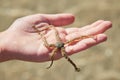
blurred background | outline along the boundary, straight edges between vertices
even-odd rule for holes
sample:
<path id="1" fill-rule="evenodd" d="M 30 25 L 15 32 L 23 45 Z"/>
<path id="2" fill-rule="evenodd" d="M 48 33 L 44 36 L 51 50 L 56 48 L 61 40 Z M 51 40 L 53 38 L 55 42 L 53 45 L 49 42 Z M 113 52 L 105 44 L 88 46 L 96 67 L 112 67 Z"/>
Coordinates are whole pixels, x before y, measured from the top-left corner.
<path id="1" fill-rule="evenodd" d="M 112 21 L 113 25 L 113 27 L 108 31 L 106 33 L 108 36 L 108 40 L 105 42 L 101 44 L 88 49 L 88 50 L 83 51 L 78 54 L 72 55 L 71 58 L 80 68 L 81 66 L 81 72 L 78 73 L 74 71 L 74 69 L 64 58 L 57 61 L 55 61 L 54 65 L 49 70 L 45 69 L 50 63 L 49 62 L 43 63 L 36 63 L 20 61 L 11 61 L 0 63 L 0 80 L 120 80 L 120 48 L 120 35 L 119 37 L 120 29 L 120 0 L 0 0 L 0 31 L 3 31 L 9 27 L 17 18 L 32 14 L 41 13 L 53 14 L 60 13 L 71 13 L 75 15 L 76 19 L 74 23 L 65 27 L 81 27 L 94 22 L 95 21 L 100 19 Z"/>

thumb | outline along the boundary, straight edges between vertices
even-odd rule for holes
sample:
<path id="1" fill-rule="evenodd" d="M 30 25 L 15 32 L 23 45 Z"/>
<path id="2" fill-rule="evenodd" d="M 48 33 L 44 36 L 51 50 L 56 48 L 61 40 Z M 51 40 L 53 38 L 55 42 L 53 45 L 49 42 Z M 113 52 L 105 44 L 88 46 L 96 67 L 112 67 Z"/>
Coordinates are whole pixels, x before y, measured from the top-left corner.
<path id="1" fill-rule="evenodd" d="M 49 24 L 56 26 L 63 26 L 68 25 L 72 23 L 73 23 L 75 18 L 74 19 L 74 15 L 70 14 L 56 14 L 54 15 L 55 14 L 49 15 L 44 16 L 46 17 L 47 20 L 48 18 Z"/>
<path id="2" fill-rule="evenodd" d="M 63 26 L 68 25 L 74 22 L 74 15 L 70 14 L 33 14 L 35 15 L 31 15 L 24 17 L 24 20 L 28 22 L 29 24 L 36 25 L 41 23 L 45 23 L 56 26 Z"/>

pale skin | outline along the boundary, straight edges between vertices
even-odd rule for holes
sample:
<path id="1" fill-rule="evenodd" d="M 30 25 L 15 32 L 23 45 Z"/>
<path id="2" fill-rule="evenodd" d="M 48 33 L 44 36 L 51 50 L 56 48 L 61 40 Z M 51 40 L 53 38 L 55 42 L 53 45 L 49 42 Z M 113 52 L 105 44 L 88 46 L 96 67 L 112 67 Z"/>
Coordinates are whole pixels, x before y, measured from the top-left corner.
<path id="1" fill-rule="evenodd" d="M 75 18 L 74 19 L 74 15 L 70 14 L 36 14 L 32 15 L 24 17 L 18 19 L 6 30 L 0 33 L 0 62 L 2 62 L 10 60 L 20 60 L 34 62 L 41 62 L 50 61 L 50 53 L 51 51 L 47 48 L 45 47 L 44 43 L 41 39 L 39 35 L 33 28 L 33 26 L 37 26 L 38 29 L 47 25 L 54 25 L 58 32 L 60 37 L 63 42 L 71 40 L 82 35 L 94 35 L 94 38 L 90 38 L 84 39 L 80 41 L 75 44 L 71 45 L 65 47 L 65 50 L 68 55 L 71 55 L 86 49 L 90 48 L 90 47 L 106 41 L 107 37 L 104 33 L 104 32 L 110 28 L 111 28 L 112 24 L 110 21 L 99 20 L 89 25 L 79 28 L 74 28 L 76 27 L 70 28 L 66 28 L 62 27 L 73 23 Z M 55 44 L 56 40 L 55 37 L 54 30 L 51 30 L 45 33 L 46 40 L 47 40 L 49 44 Z M 62 58 L 61 54 L 59 53 L 57 53 L 54 57 L 55 60 Z"/>

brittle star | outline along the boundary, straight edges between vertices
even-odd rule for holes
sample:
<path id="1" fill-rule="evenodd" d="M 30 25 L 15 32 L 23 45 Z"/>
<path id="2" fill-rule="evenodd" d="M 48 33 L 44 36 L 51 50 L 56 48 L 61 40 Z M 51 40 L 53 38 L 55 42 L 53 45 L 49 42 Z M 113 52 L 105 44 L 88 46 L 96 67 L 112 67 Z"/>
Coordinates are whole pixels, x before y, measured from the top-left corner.
<path id="1" fill-rule="evenodd" d="M 41 36 L 45 46 L 48 48 L 52 47 L 53 49 L 50 55 L 51 63 L 49 67 L 46 68 L 48 69 L 53 65 L 54 57 L 58 50 L 59 51 L 60 51 L 62 56 L 66 58 L 65 59 L 69 60 L 67 61 L 70 62 L 78 73 L 80 71 L 80 67 L 79 69 L 74 62 L 69 58 L 65 50 L 65 46 L 66 44 L 71 45 L 73 41 L 74 42 L 77 42 L 83 39 L 90 38 L 92 37 L 90 36 L 82 36 L 74 39 L 66 42 L 62 42 L 61 37 L 60 39 L 59 34 L 55 27 L 52 25 L 48 25 L 50 26 L 46 26 L 42 29 L 40 30 L 39 31 L 37 27 L 33 26 L 33 27 L 40 36 Z M 57 40 L 56 44 L 48 44 L 47 40 L 46 39 L 42 33 L 41 32 L 45 30 L 49 30 L 47 29 L 54 29 L 55 33 L 56 40 Z"/>

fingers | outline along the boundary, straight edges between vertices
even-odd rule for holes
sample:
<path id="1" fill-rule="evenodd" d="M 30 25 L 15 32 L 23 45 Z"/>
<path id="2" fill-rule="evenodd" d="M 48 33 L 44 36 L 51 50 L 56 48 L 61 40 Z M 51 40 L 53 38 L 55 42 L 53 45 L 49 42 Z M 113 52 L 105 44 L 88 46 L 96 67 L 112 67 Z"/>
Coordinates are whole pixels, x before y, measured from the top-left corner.
<path id="1" fill-rule="evenodd" d="M 66 40 L 71 40 L 77 37 L 83 36 L 86 35 L 94 35 L 95 38 L 87 38 L 80 41 L 74 45 L 68 46 L 66 48 L 66 52 L 71 55 L 72 54 L 78 52 L 79 52 L 88 48 L 95 45 L 100 43 L 106 40 L 107 38 L 108 37 L 104 34 L 101 34 L 104 32 L 109 29 L 112 25 L 113 24 L 109 21 L 98 21 L 94 23 L 85 27 L 79 29 L 78 27 L 78 29 L 68 30 L 69 33 L 71 33 L 66 36 Z"/>
<path id="2" fill-rule="evenodd" d="M 29 22 L 31 24 L 36 25 L 40 23 L 47 23 L 51 25 L 58 26 L 62 26 L 67 25 L 73 23 L 74 19 L 74 16 L 71 14 L 37 14 L 33 15 L 27 16 L 21 19 L 24 19 L 22 20 Z"/>
<path id="3" fill-rule="evenodd" d="M 112 25 L 113 24 L 109 21 L 103 21 L 105 22 L 101 22 L 100 24 L 95 24 L 95 23 L 88 27 L 87 28 L 91 27 L 89 28 L 91 29 L 85 30 L 82 29 L 81 31 L 81 29 L 76 31 L 76 32 L 70 34 L 66 36 L 66 40 L 70 40 L 75 38 L 78 37 L 85 35 L 95 35 L 100 34 L 104 32 L 109 29 Z M 96 27 L 94 26 L 97 25 Z"/>
<path id="4" fill-rule="evenodd" d="M 79 52 L 86 49 L 90 47 L 98 44 L 106 40 L 107 38 L 108 37 L 104 34 L 99 34 L 95 36 L 95 39 L 91 38 L 88 38 L 83 40 L 79 42 L 74 45 L 68 46 L 66 48 L 66 52 L 70 55 L 74 53 Z"/>
<path id="5" fill-rule="evenodd" d="M 80 28 L 79 32 L 80 31 L 85 31 L 95 27 L 99 25 L 105 21 L 103 20 L 99 20 L 95 22 L 90 25 Z"/>
<path id="6" fill-rule="evenodd" d="M 104 32 L 110 28 L 111 28 L 112 24 L 110 21 L 105 21 L 103 22 L 94 28 L 91 29 L 85 32 L 85 34 L 87 34 L 94 35 L 99 34 Z M 84 33 L 83 32 L 83 34 L 84 34 Z"/>
<path id="7" fill-rule="evenodd" d="M 97 26 L 103 22 L 105 21 L 103 20 L 99 20 L 95 22 L 90 25 L 85 26 L 81 28 L 70 28 L 66 29 L 66 31 L 68 34 L 78 31 L 84 31 L 88 30 Z"/>

